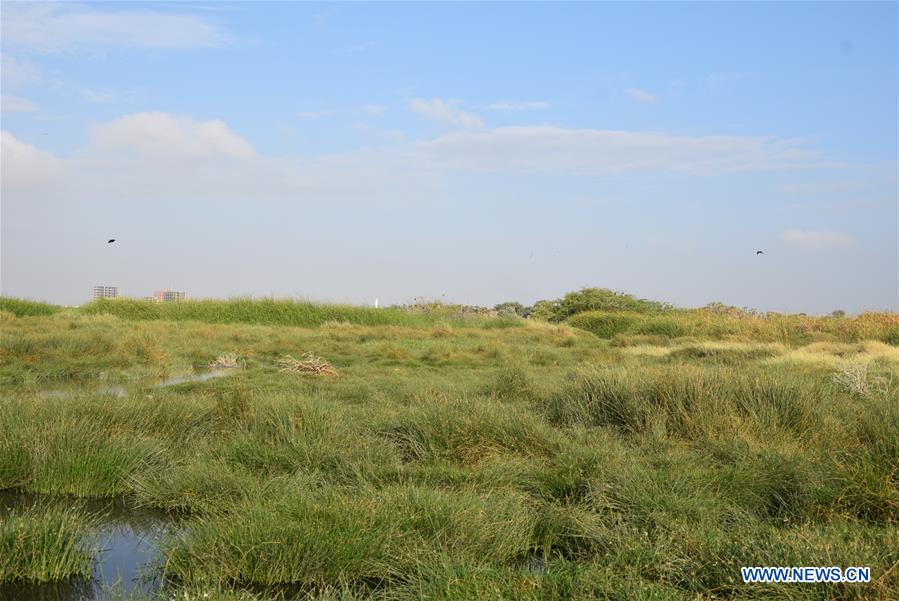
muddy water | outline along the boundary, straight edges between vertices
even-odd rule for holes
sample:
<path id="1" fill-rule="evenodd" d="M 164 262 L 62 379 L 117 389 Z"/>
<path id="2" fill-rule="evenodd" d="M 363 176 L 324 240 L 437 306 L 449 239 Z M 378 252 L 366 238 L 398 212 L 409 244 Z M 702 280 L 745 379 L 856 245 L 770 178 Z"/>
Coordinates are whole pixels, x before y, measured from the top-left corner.
<path id="1" fill-rule="evenodd" d="M 99 501 L 95 500 L 44 498 L 38 495 L 0 492 L 0 516 L 18 508 L 28 507 L 36 503 L 56 503 L 68 507 L 76 507 L 98 517 L 100 526 L 96 534 L 86 542 L 88 548 L 101 549 L 95 558 L 92 579 L 74 578 L 61 582 L 49 584 L 20 583 L 0 584 L 0 600 L 43 601 L 63 601 L 105 599 L 157 591 L 162 587 L 159 545 L 162 536 L 178 527 L 177 520 L 169 514 L 148 508 L 139 508 L 121 499 Z"/>
<path id="2" fill-rule="evenodd" d="M 162 388 L 188 382 L 197 382 L 230 375 L 236 373 L 237 369 L 233 368 L 231 369 L 214 369 L 203 372 L 187 375 L 171 377 L 155 383 L 154 388 Z"/>
<path id="3" fill-rule="evenodd" d="M 190 374 L 175 376 L 163 379 L 148 379 L 136 382 L 130 386 L 121 385 L 109 386 L 91 386 L 85 383 L 74 384 L 66 388 L 45 389 L 40 391 L 41 396 L 48 398 L 67 398 L 74 394 L 87 392 L 101 396 L 111 396 L 121 398 L 127 397 L 129 393 L 143 390 L 163 388 L 184 383 L 199 382 L 231 375 L 240 370 L 234 368 L 229 369 L 213 369 Z"/>

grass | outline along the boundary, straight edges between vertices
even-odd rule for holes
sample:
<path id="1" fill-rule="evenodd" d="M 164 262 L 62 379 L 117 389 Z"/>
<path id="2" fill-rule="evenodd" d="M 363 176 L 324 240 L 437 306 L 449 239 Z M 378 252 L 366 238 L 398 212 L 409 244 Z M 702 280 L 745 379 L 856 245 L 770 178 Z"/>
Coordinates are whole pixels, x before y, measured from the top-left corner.
<path id="1" fill-rule="evenodd" d="M 37 301 L 7 297 L 0 297 L 0 314 L 4 313 L 13 315 L 15 317 L 40 316 L 50 315 L 62 311 L 61 307 L 47 303 Z"/>
<path id="2" fill-rule="evenodd" d="M 88 547 L 86 541 L 92 530 L 93 518 L 77 510 L 35 505 L 31 507 L 8 510 L 0 508 L 0 583 L 22 581 L 42 583 L 63 580 L 74 576 L 86 578 L 91 577 L 93 565 L 93 550 Z"/>
<path id="3" fill-rule="evenodd" d="M 633 316 L 626 328 L 590 333 L 587 321 L 557 325 L 515 319 L 452 321 L 430 315 L 377 326 L 317 316 L 310 327 L 227 322 L 210 313 L 192 317 L 139 319 L 90 310 L 4 321 L 0 349 L 0 488 L 59 497 L 130 497 L 140 504 L 183 513 L 183 527 L 169 534 L 161 547 L 174 598 L 267 599 L 294 593 L 322 599 L 692 599 L 696 598 L 891 599 L 899 581 L 899 514 L 899 355 L 885 335 L 896 322 L 893 314 L 867 314 L 854 319 L 738 316 L 683 312 Z M 0 547 L 0 583 L 26 578 L 61 579 L 78 572 L 71 565 L 89 517 L 74 514 L 52 517 L 40 508 L 0 524 L 0 545 L 26 539 L 39 560 L 10 560 Z M 751 565 L 871 566 L 873 582 L 866 585 L 743 585 L 738 568 Z M 221 378 L 153 389 L 159 377 L 204 369 L 221 357 L 238 357 L 240 367 Z M 279 370 L 279 359 L 306 355 L 326 358 L 341 377 L 303 377 Z M 125 387 L 121 398 L 104 392 L 113 383 Z M 42 572 L 31 565 L 64 566 Z"/>
<path id="4" fill-rule="evenodd" d="M 747 314 L 737 315 L 717 313 L 701 309 L 689 310 L 673 310 L 660 314 L 594 311 L 580 313 L 566 320 L 569 325 L 591 332 L 601 338 L 609 339 L 624 335 L 658 336 L 667 338 L 694 337 L 702 339 L 761 342 L 776 342 L 791 345 L 807 345 L 812 343 L 878 341 L 899 347 L 899 315 L 892 313 L 865 312 L 856 317 L 816 317 L 775 314 L 765 315 Z"/>
<path id="5" fill-rule="evenodd" d="M 371 326 L 390 325 L 412 327 L 424 327 L 440 325 L 463 326 L 477 324 L 485 321 L 474 316 L 465 316 L 449 311 L 420 312 L 405 310 L 401 308 L 373 308 L 289 300 L 240 298 L 227 300 L 188 300 L 180 302 L 154 303 L 134 299 L 96 300 L 81 307 L 80 312 L 90 315 L 104 314 L 131 320 L 198 321 L 209 323 L 239 323 L 304 327 L 317 327 L 331 322 Z"/>

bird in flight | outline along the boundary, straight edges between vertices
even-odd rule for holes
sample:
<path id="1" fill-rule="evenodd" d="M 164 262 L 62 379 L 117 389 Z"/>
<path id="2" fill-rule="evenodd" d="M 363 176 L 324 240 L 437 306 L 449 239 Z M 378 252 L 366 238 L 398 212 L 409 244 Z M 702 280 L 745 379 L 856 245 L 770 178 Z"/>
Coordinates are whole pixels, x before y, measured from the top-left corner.
<path id="1" fill-rule="evenodd" d="M 108 244 L 114 243 L 117 240 L 113 239 L 109 239 L 107 243 Z"/>
<path id="2" fill-rule="evenodd" d="M 756 253 L 756 255 L 764 254 L 765 253 L 761 250 L 757 250 Z"/>

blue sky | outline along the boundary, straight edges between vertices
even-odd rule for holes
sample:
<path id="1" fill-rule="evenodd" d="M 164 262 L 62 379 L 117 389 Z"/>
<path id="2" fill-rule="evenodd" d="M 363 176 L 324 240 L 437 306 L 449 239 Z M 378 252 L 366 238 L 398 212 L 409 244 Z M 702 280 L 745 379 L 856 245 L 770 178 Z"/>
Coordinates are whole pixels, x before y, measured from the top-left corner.
<path id="1" fill-rule="evenodd" d="M 3 4 L 2 9 L 2 293 L 74 304 L 84 301 L 94 284 L 120 285 L 124 294 L 143 296 L 165 286 L 187 290 L 192 296 L 269 295 L 358 302 L 403 302 L 422 296 L 479 304 L 552 298 L 583 286 L 603 286 L 693 307 L 712 301 L 783 311 L 897 309 L 897 12 L 896 3 L 665 3 L 493 4 L 163 3 Z"/>

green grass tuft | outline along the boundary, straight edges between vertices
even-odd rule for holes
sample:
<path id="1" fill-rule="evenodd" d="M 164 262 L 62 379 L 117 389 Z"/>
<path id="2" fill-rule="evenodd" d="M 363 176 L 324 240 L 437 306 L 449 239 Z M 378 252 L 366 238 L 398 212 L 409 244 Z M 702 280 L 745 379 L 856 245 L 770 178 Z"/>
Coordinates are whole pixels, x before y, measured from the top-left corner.
<path id="1" fill-rule="evenodd" d="M 92 575 L 94 549 L 89 548 L 87 541 L 94 527 L 94 519 L 74 509 L 63 509 L 47 505 L 38 504 L 27 508 L 8 510 L 0 507 L 0 589 L 3 582 L 24 581 L 43 583 L 63 580 L 75 576 L 88 578 Z"/>
<path id="2" fill-rule="evenodd" d="M 21 299 L 9 297 L 0 297 L 0 311 L 13 314 L 16 317 L 41 316 L 51 315 L 62 311 L 61 307 L 47 303 L 25 299 Z"/>

